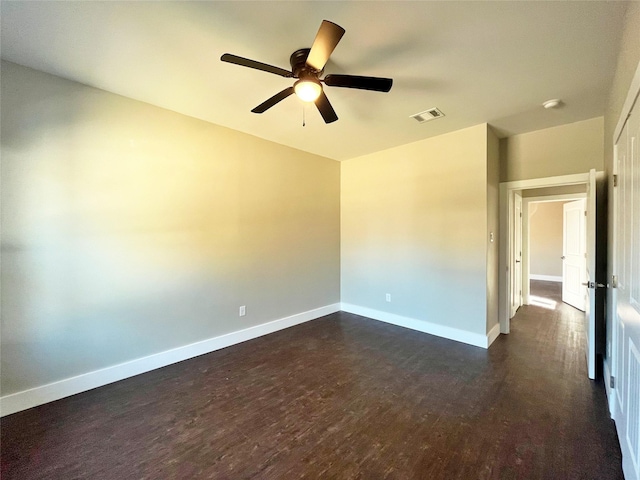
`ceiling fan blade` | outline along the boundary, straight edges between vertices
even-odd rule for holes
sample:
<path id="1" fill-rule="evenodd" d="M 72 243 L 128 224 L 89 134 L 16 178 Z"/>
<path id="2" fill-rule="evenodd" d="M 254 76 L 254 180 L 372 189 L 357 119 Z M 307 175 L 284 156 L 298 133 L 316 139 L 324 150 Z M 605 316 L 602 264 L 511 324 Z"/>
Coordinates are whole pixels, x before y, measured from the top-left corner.
<path id="1" fill-rule="evenodd" d="M 288 87 L 251 110 L 251 112 L 255 113 L 259 113 L 259 114 L 264 112 L 276 104 L 289 96 L 294 93 L 294 87 Z"/>
<path id="2" fill-rule="evenodd" d="M 319 72 L 323 69 L 333 51 L 344 34 L 345 30 L 336 24 L 327 20 L 323 20 L 313 43 L 306 61 L 306 64 Z"/>
<path id="3" fill-rule="evenodd" d="M 388 78 L 372 77 L 363 76 L 343 75 L 336 74 L 338 75 L 327 75 L 324 79 L 325 84 L 329 86 L 351 88 L 369 90 L 383 92 L 389 92 L 393 84 L 393 80 Z"/>
<path id="4" fill-rule="evenodd" d="M 292 72 L 286 70 L 278 67 L 234 55 L 232 54 L 226 53 L 221 56 L 221 61 L 235 64 L 259 70 L 271 73 L 285 77 L 289 78 L 293 76 Z"/>
<path id="5" fill-rule="evenodd" d="M 320 96 L 314 101 L 321 115 L 326 123 L 331 123 L 339 119 L 337 115 L 324 92 L 321 92 Z"/>

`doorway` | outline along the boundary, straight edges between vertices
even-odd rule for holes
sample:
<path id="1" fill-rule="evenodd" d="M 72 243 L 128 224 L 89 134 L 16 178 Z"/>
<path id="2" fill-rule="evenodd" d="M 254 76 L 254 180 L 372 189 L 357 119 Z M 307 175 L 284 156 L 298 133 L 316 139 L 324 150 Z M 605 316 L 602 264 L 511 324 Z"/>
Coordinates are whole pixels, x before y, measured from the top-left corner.
<path id="1" fill-rule="evenodd" d="M 596 194 L 596 190 L 602 187 L 605 175 L 592 169 L 589 173 L 500 183 L 500 273 L 500 298 L 499 313 L 501 333 L 509 333 L 513 297 L 514 277 L 516 270 L 516 261 L 519 253 L 514 241 L 516 224 L 514 220 L 516 197 L 524 191 L 541 196 L 549 195 L 549 190 L 559 187 L 574 188 L 580 187 L 586 189 L 587 216 L 585 221 L 587 229 L 586 268 L 587 301 L 584 316 L 587 334 L 587 349 L 586 356 L 589 378 L 596 379 L 598 337 L 596 338 L 596 326 L 604 321 L 602 305 L 596 303 L 596 289 L 599 284 L 596 278 L 596 216 L 602 210 L 595 200 L 602 201 L 603 197 Z M 598 223 L 605 219 L 599 218 Z M 599 276 L 605 272 L 599 271 Z"/>
<path id="2" fill-rule="evenodd" d="M 523 254 L 522 270 L 523 304 L 531 305 L 531 281 L 555 282 L 560 287 L 562 301 L 581 311 L 585 311 L 585 299 L 586 289 L 582 284 L 586 282 L 585 262 L 586 242 L 586 225 L 584 213 L 586 206 L 586 188 L 583 184 L 569 187 L 555 187 L 548 190 L 549 195 L 539 196 L 535 190 L 522 190 L 523 202 L 522 248 Z"/>

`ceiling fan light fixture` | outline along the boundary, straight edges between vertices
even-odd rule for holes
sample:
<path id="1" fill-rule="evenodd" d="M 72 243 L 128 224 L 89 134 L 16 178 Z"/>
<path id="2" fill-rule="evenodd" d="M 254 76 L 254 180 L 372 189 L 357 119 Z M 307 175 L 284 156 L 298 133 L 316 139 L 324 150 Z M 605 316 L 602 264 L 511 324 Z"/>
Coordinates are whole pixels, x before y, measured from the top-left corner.
<path id="1" fill-rule="evenodd" d="M 306 77 L 295 82 L 294 86 L 294 90 L 296 94 L 302 101 L 307 102 L 314 102 L 320 95 L 322 91 L 322 87 L 320 83 L 317 79 Z"/>

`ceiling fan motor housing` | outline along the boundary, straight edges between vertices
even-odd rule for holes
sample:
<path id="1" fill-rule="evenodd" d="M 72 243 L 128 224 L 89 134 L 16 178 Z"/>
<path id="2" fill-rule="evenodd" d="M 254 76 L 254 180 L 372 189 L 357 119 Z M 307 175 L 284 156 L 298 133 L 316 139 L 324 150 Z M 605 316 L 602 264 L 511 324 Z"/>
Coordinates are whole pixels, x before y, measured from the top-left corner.
<path id="1" fill-rule="evenodd" d="M 305 48 L 294 51 L 290 57 L 290 63 L 294 78 L 300 78 L 309 77 L 318 78 L 322 71 L 318 71 L 309 66 L 306 62 L 309 54 L 310 50 L 309 48 Z"/>

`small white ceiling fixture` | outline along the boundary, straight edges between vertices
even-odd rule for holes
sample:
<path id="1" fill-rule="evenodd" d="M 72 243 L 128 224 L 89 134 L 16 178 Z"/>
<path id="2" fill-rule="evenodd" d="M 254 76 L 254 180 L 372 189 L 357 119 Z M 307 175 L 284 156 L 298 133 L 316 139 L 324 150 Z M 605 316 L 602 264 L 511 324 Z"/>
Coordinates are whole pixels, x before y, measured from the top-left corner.
<path id="1" fill-rule="evenodd" d="M 422 123 L 439 118 L 444 117 L 444 113 L 440 110 L 438 108 L 434 107 L 419 113 L 409 116 L 420 123 Z"/>
<path id="2" fill-rule="evenodd" d="M 562 104 L 562 100 L 560 99 L 552 99 L 547 101 L 546 101 L 542 104 L 545 109 L 552 109 L 559 108 Z"/>

